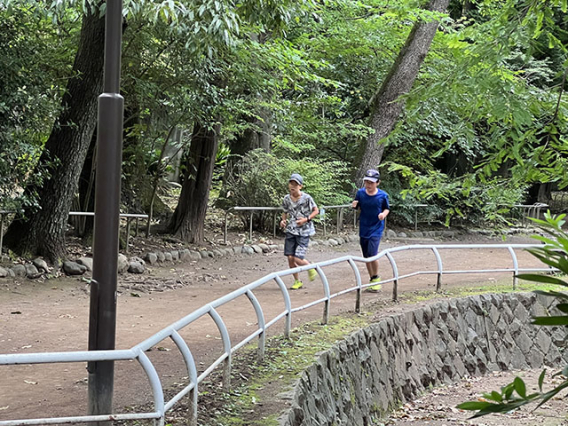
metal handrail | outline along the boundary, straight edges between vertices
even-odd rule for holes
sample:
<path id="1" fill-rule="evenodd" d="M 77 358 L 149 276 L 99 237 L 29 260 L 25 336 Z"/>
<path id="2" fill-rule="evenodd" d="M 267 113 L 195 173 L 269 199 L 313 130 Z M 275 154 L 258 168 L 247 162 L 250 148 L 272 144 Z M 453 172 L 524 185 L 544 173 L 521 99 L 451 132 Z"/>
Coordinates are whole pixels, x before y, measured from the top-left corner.
<path id="1" fill-rule="evenodd" d="M 123 214 L 118 214 L 120 218 L 127 218 L 126 241 L 126 252 L 128 253 L 129 242 L 130 236 L 130 228 L 132 219 L 136 219 L 135 236 L 138 236 L 139 223 L 139 219 L 147 219 L 149 222 L 149 216 L 145 214 L 130 214 L 127 213 Z M 15 214 L 17 211 L 10 211 L 0 210 L 0 254 L 1 254 L 3 245 L 4 221 L 4 216 L 10 214 Z M 78 212 L 72 211 L 67 214 L 70 216 L 83 216 L 94 217 L 96 213 L 92 212 Z"/>
<path id="2" fill-rule="evenodd" d="M 521 204 L 517 204 L 512 207 L 514 207 L 523 209 L 522 223 L 524 226 L 527 221 L 527 218 L 532 217 L 539 219 L 540 217 L 540 213 L 541 209 L 550 207 L 549 205 L 544 203 L 537 202 L 537 203 L 527 205 Z"/>
<path id="3" fill-rule="evenodd" d="M 227 244 L 228 224 L 229 214 L 233 211 L 237 212 L 242 211 L 250 211 L 249 228 L 249 240 L 252 241 L 253 230 L 252 229 L 254 211 L 274 211 L 273 218 L 273 236 L 276 236 L 276 211 L 282 211 L 282 207 L 264 207 L 260 206 L 248 207 L 236 206 L 238 207 L 232 207 L 226 210 L 224 224 L 224 243 Z M 327 227 L 325 217 L 326 209 L 337 209 L 336 230 L 339 235 L 339 233 L 343 223 L 342 219 L 343 209 L 352 209 L 351 204 L 344 204 L 342 205 L 338 205 L 320 206 L 320 211 L 319 215 L 322 221 L 323 227 L 323 236 L 327 237 Z M 412 207 L 415 207 L 414 218 L 414 229 L 417 230 L 418 218 L 418 208 L 431 206 L 427 204 L 413 204 Z M 357 211 L 353 209 L 353 228 L 357 229 Z"/>
<path id="4" fill-rule="evenodd" d="M 343 209 L 348 208 L 354 211 L 354 218 L 353 223 L 354 229 L 356 229 L 357 217 L 356 210 L 353 210 L 352 208 L 351 204 L 346 204 L 342 205 L 322 206 L 321 205 L 320 214 L 323 224 L 323 234 L 325 238 L 327 235 L 325 216 L 326 209 L 337 209 L 336 228 L 337 233 L 339 234 L 342 223 L 342 219 Z"/>
<path id="5" fill-rule="evenodd" d="M 225 213 L 224 230 L 224 243 L 227 244 L 228 222 L 228 217 L 231 210 L 236 211 L 250 211 L 249 230 L 249 240 L 252 241 L 252 237 L 253 229 L 252 231 L 253 221 L 253 217 L 254 211 L 274 211 L 273 218 L 273 236 L 276 236 L 276 211 L 282 211 L 282 207 L 242 207 L 238 206 L 229 208 Z"/>
<path id="6" fill-rule="evenodd" d="M 551 271 L 551 268 L 520 268 L 515 250 L 542 246 L 534 244 L 457 244 L 455 245 L 414 245 L 385 249 L 373 258 L 363 258 L 355 256 L 346 256 L 317 263 L 271 273 L 255 281 L 213 301 L 196 310 L 128 350 L 86 351 L 26 354 L 0 354 L 0 366 L 7 365 L 100 361 L 139 360 L 150 383 L 154 398 L 154 410 L 150 412 L 140 412 L 134 413 L 0 421 L 0 426 L 10 426 L 82 422 L 95 422 L 105 420 L 153 419 L 156 425 L 163 426 L 166 412 L 170 409 L 183 397 L 189 393 L 191 402 L 189 420 L 191 425 L 197 425 L 198 385 L 219 365 L 223 363 L 223 385 L 227 390 L 230 385 L 231 361 L 234 352 L 254 339 L 258 337 L 258 355 L 261 359 L 264 355 L 266 330 L 281 319 L 285 318 L 284 336 L 290 337 L 292 313 L 323 303 L 323 324 L 328 323 L 331 300 L 341 295 L 356 292 L 355 311 L 359 313 L 360 307 L 361 290 L 374 284 L 362 284 L 361 276 L 355 262 L 365 263 L 386 257 L 391 265 L 393 278 L 382 280 L 383 283 L 393 282 L 392 298 L 396 301 L 398 297 L 398 284 L 401 279 L 423 274 L 437 274 L 437 282 L 436 289 L 440 291 L 443 274 L 506 272 L 513 274 L 513 288 L 516 288 L 516 275 L 520 272 L 534 272 Z M 145 352 L 155 345 L 167 338 L 172 339 L 183 357 L 188 372 L 189 384 L 167 401 L 165 400 L 160 378 Z M 221 336 L 224 352 L 199 375 L 190 348 L 178 332 L 196 320 L 210 315 L 216 325 Z M 507 249 L 511 255 L 514 268 L 493 268 L 474 270 L 444 270 L 442 259 L 438 251 L 450 249 Z M 239 342 L 232 343 L 228 330 L 217 309 L 241 296 L 246 296 L 253 306 L 257 319 L 257 329 Z M 325 296 L 295 308 L 291 306 L 290 294 L 281 278 L 310 269 L 315 269 L 321 279 Z M 420 270 L 401 275 L 393 254 L 411 250 L 432 250 L 437 266 L 437 270 Z M 275 282 L 280 288 L 285 306 L 283 311 L 267 322 L 262 307 L 254 293 L 259 287 Z M 346 262 L 355 275 L 355 285 L 332 294 L 324 268 Z"/>
<path id="7" fill-rule="evenodd" d="M 146 219 L 150 221 L 149 215 L 145 214 L 138 214 L 120 213 L 118 217 L 127 219 L 126 236 L 126 241 L 125 252 L 128 253 L 129 251 L 130 229 L 132 220 L 135 219 L 135 236 L 138 237 L 139 225 L 139 219 Z M 72 211 L 67 215 L 72 216 L 81 216 L 94 217 L 96 213 L 92 212 L 80 212 Z M 150 224 L 148 222 L 148 230 Z"/>
<path id="8" fill-rule="evenodd" d="M 237 212 L 242 211 L 250 211 L 249 226 L 249 240 L 252 241 L 253 229 L 252 231 L 253 223 L 253 216 L 255 211 L 274 211 L 273 218 L 273 236 L 276 236 L 276 215 L 278 211 L 283 211 L 282 207 L 265 207 L 259 206 L 249 207 L 235 206 L 237 207 L 232 207 L 226 210 L 225 214 L 224 229 L 224 243 L 227 244 L 228 226 L 228 222 L 229 214 L 233 211 Z M 340 219 L 343 208 L 351 208 L 351 204 L 341 205 L 321 206 L 320 211 L 320 216 L 323 220 L 323 232 L 324 238 L 327 234 L 325 218 L 325 210 L 336 208 L 338 209 L 337 216 L 337 231 L 339 234 L 341 220 Z M 356 214 L 354 214 L 354 228 L 356 228 Z"/>

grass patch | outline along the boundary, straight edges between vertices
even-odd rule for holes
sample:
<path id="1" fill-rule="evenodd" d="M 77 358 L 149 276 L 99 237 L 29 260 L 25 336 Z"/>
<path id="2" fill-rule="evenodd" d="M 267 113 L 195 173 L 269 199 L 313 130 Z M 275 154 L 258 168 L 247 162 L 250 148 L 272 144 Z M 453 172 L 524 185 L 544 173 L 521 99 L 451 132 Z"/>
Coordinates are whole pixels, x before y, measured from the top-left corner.
<path id="1" fill-rule="evenodd" d="M 402 303 L 414 303 L 428 301 L 443 298 L 459 298 L 477 295 L 493 293 L 499 294 L 510 293 L 518 293 L 531 292 L 536 290 L 549 291 L 564 291 L 565 287 L 554 285 L 538 283 L 520 280 L 514 290 L 510 278 L 504 278 L 504 279 L 488 283 L 475 284 L 467 286 L 461 287 L 442 288 L 441 292 L 436 292 L 432 290 L 421 290 L 409 292 L 405 292 L 399 295 L 399 301 Z"/>

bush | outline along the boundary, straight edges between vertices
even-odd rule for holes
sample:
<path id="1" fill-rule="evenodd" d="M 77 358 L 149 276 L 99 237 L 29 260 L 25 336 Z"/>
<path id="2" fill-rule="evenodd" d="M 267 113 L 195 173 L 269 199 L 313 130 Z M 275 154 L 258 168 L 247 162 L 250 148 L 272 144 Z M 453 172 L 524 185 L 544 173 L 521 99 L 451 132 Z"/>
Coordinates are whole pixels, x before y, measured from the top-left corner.
<path id="1" fill-rule="evenodd" d="M 304 191 L 312 196 L 318 206 L 344 204 L 351 202 L 351 198 L 344 188 L 348 188 L 348 172 L 345 166 L 335 161 L 325 161 L 307 158 L 299 160 L 294 160 L 287 158 L 280 159 L 260 149 L 248 153 L 226 174 L 224 195 L 217 200 L 216 205 L 226 210 L 236 206 L 247 207 L 280 207 L 283 198 L 288 192 L 288 179 L 292 173 L 300 173 L 304 179 Z M 267 216 L 273 216 L 270 214 L 261 219 L 260 227 Z M 261 217 L 264 215 L 255 215 Z"/>

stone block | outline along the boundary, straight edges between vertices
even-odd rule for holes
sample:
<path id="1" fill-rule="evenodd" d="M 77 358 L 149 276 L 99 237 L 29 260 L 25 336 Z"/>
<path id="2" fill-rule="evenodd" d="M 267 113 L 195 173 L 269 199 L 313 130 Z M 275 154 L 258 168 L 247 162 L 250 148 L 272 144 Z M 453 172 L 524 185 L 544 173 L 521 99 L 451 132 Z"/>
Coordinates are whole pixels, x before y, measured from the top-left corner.
<path id="1" fill-rule="evenodd" d="M 19 277 L 26 277 L 26 273 L 27 274 L 25 266 L 21 264 L 15 264 L 11 269 L 14 274 L 14 276 Z"/>
<path id="2" fill-rule="evenodd" d="M 144 258 L 147 263 L 151 265 L 153 265 L 157 263 L 158 261 L 158 257 L 156 253 L 146 253 L 145 257 Z"/>
<path id="3" fill-rule="evenodd" d="M 190 251 L 189 254 L 190 259 L 193 260 L 197 260 L 195 261 L 202 259 L 202 257 L 200 253 L 196 251 Z"/>

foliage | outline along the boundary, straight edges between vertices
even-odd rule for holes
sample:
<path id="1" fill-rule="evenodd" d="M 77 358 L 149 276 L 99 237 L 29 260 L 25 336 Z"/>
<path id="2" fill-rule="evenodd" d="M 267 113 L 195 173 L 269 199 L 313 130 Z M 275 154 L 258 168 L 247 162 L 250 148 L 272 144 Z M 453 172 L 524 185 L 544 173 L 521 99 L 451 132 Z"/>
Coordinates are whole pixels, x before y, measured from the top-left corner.
<path id="1" fill-rule="evenodd" d="M 400 195 L 401 200 L 410 200 L 415 203 L 423 203 L 431 205 L 444 212 L 445 218 L 444 222 L 448 227 L 453 218 L 458 217 L 470 223 L 486 220 L 507 223 L 509 214 L 514 206 L 520 202 L 524 195 L 524 188 L 512 186 L 508 180 L 496 177 L 481 184 L 477 181 L 478 177 L 474 173 L 452 178 L 438 170 L 432 169 L 425 173 L 418 173 L 400 164 L 387 162 L 383 165 L 388 168 L 390 175 L 398 173 L 407 181 L 406 188 L 401 190 Z"/>
<path id="2" fill-rule="evenodd" d="M 237 206 L 252 206 L 279 207 L 284 196 L 288 191 L 287 183 L 291 173 L 299 173 L 303 176 L 305 184 L 303 190 L 311 195 L 318 205 L 325 205 L 344 204 L 350 201 L 350 197 L 344 190 L 348 174 L 346 168 L 340 163 L 306 158 L 299 160 L 295 160 L 287 158 L 282 159 L 258 149 L 250 152 L 235 166 L 236 170 L 228 175 L 227 187 L 231 189 L 224 199 L 218 201 L 226 209 Z"/>
<path id="3" fill-rule="evenodd" d="M 483 394 L 485 401 L 464 402 L 457 407 L 466 410 L 476 411 L 473 418 L 493 413 L 506 413 L 533 402 L 538 402 L 537 408 L 544 404 L 560 392 L 568 387 L 568 365 L 551 377 L 563 376 L 563 382 L 549 391 L 543 391 L 543 385 L 545 381 L 546 369 L 540 374 L 538 382 L 539 392 L 527 394 L 526 385 L 520 377 L 516 377 L 513 382 L 501 388 L 501 390 Z M 564 219 L 566 215 L 560 215 L 553 218 L 549 211 L 545 216 L 545 220 L 531 219 L 537 223 L 550 237 L 540 236 L 533 237 L 545 244 L 528 251 L 544 263 L 556 269 L 564 276 L 568 275 L 568 233 L 561 228 L 565 223 Z M 567 327 L 568 320 L 568 293 L 550 290 L 548 291 L 536 290 L 535 293 L 556 298 L 560 302 L 556 305 L 557 315 L 536 317 L 532 320 L 534 325 Z M 532 274 L 519 274 L 518 278 L 539 283 L 551 284 L 568 287 L 568 282 L 558 277 Z"/>
<path id="4" fill-rule="evenodd" d="M 480 218 L 503 220 L 504 207 L 523 201 L 526 188 L 532 184 L 555 182 L 560 188 L 568 183 L 564 172 L 568 158 L 568 142 L 565 136 L 568 129 L 568 103 L 564 95 L 568 58 L 565 47 L 567 22 L 562 2 L 554 2 L 547 8 L 544 2 L 503 1 L 497 2 L 473 2 L 469 15 L 444 21 L 424 65 L 417 87 L 409 95 L 404 118 L 387 140 L 386 160 L 402 170 L 411 185 L 409 193 L 419 198 L 431 194 L 435 200 L 438 191 L 449 220 L 454 216 L 476 220 Z"/>
<path id="5" fill-rule="evenodd" d="M 0 209 L 17 210 L 24 205 L 32 206 L 36 203 L 32 193 L 22 197 L 22 187 L 31 182 L 40 185 L 47 176 L 46 168 L 37 169 L 33 172 L 55 115 L 58 110 L 56 104 L 62 92 L 53 84 L 54 79 L 63 77 L 59 68 L 62 62 L 70 56 L 66 53 L 68 47 L 45 19 L 38 19 L 24 9 L 9 13 L 0 7 L 0 97 Z"/>
<path id="6" fill-rule="evenodd" d="M 122 87 L 125 103 L 125 144 L 123 152 L 123 194 L 139 206 L 150 205 L 145 198 L 156 176 L 167 169 L 172 150 L 187 149 L 195 121 L 206 127 L 221 123 L 220 145 L 231 147 L 246 131 L 263 132 L 271 141 L 270 149 L 280 170 L 290 165 L 279 181 L 258 182 L 259 191 L 234 204 L 262 204 L 279 199 L 282 194 L 265 189 L 273 184 L 284 191 L 287 172 L 303 168 L 309 176 L 308 157 L 317 171 L 330 165 L 338 172 L 323 184 L 317 180 L 321 173 L 306 177 L 307 189 L 322 204 L 337 204 L 351 187 L 346 176 L 356 166 L 358 147 L 372 132 L 368 124 L 369 105 L 417 19 L 441 18 L 421 9 L 421 1 L 293 0 L 198 0 L 194 1 L 125 0 Z M 401 221 L 411 223 L 416 203 L 426 203 L 449 224 L 455 218 L 471 221 L 486 219 L 506 221 L 509 207 L 522 202 L 528 186 L 544 182 L 565 186 L 568 154 L 568 104 L 564 92 L 566 88 L 568 28 L 565 1 L 503 0 L 498 2 L 479 0 L 462 9 L 462 2 L 451 2 L 450 17 L 444 16 L 414 90 L 406 96 L 404 118 L 386 141 L 385 165 L 391 173 L 382 180 Z M 33 199 L 12 201 L 24 184 L 47 177 L 43 170 L 33 170 L 59 109 L 62 94 L 72 66 L 83 13 L 89 9 L 105 14 L 105 2 L 93 0 L 3 0 L 0 10 L 0 178 L 0 207 L 18 208 L 18 203 L 34 203 Z M 219 153 L 214 179 L 220 179 L 228 152 Z M 339 194 L 336 201 L 325 201 L 329 194 Z M 333 180 L 333 191 L 320 190 Z M 170 137 L 183 131 L 184 137 Z M 234 175 L 231 184 L 241 179 Z"/>
<path id="7" fill-rule="evenodd" d="M 225 173 L 231 153 L 230 149 L 225 143 L 221 143 L 217 151 L 215 161 L 215 165 L 213 173 L 213 182 L 220 182 Z"/>

